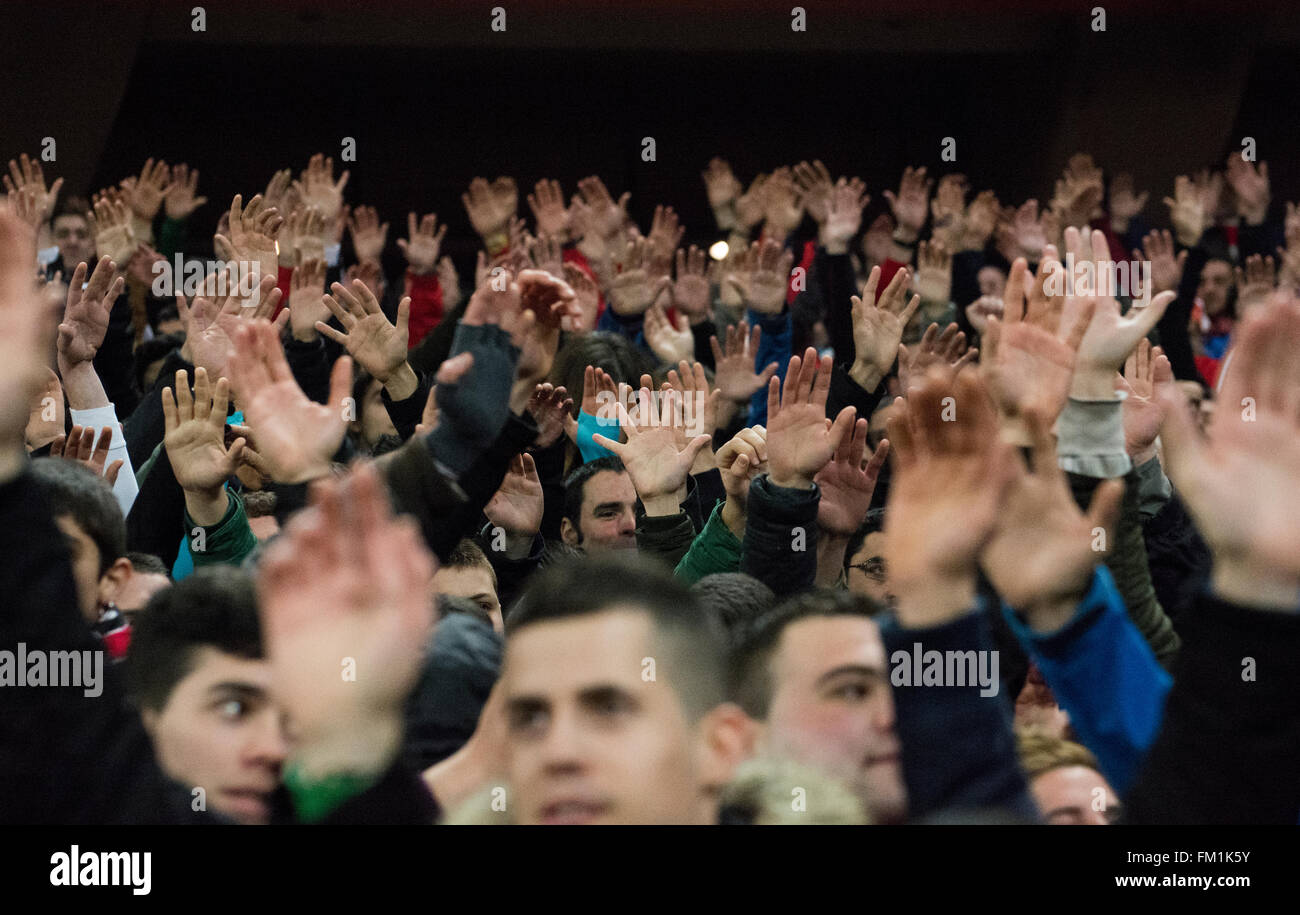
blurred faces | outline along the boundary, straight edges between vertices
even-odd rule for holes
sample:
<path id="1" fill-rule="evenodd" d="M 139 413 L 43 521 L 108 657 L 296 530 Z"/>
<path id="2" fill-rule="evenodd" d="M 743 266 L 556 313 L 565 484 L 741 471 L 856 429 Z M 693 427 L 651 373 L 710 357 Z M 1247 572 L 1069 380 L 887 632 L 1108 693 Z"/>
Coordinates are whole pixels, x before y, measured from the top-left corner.
<path id="1" fill-rule="evenodd" d="M 271 814 L 270 799 L 279 784 L 281 766 L 289 751 L 281 711 L 272 696 L 270 662 L 235 657 L 207 645 L 194 648 L 192 669 L 176 685 L 162 710 L 145 710 L 142 718 L 153 740 L 159 763 L 167 775 L 189 789 L 202 788 L 210 809 L 214 809 L 244 824 L 268 823 Z"/>
<path id="2" fill-rule="evenodd" d="M 1206 314 L 1213 317 L 1223 312 L 1227 304 L 1229 291 L 1232 285 L 1233 277 L 1231 265 L 1223 260 L 1212 259 L 1207 262 L 1203 268 L 1196 295 L 1203 301 Z"/>
<path id="3" fill-rule="evenodd" d="M 803 618 L 786 626 L 771 662 L 773 693 L 761 747 L 772 755 L 817 767 L 855 791 L 877 823 L 899 822 L 906 816 L 906 791 L 902 777 L 899 739 L 894 730 L 895 714 L 883 643 L 876 622 L 856 615 Z"/>
<path id="4" fill-rule="evenodd" d="M 71 271 L 80 262 L 86 262 L 90 267 L 94 265 L 95 248 L 94 239 L 87 219 L 83 216 L 75 214 L 64 214 L 54 219 L 52 225 L 52 233 L 63 263 L 65 279 L 71 277 Z"/>
<path id="5" fill-rule="evenodd" d="M 120 557 L 105 570 L 101 571 L 102 560 L 99 547 L 71 516 L 59 516 L 53 519 L 64 537 L 70 556 L 74 580 L 77 590 L 79 606 L 83 620 L 92 625 L 98 622 L 100 615 L 100 608 L 111 601 L 116 601 L 121 590 L 131 576 L 132 568 L 130 561 L 124 557 Z"/>
<path id="6" fill-rule="evenodd" d="M 629 475 L 625 472 L 608 470 L 596 473 L 585 483 L 579 519 L 563 518 L 561 526 L 561 536 L 565 543 L 582 547 L 588 552 L 616 549 L 636 549 L 635 529 L 636 525 L 635 510 L 637 496 Z"/>
<path id="7" fill-rule="evenodd" d="M 1120 812 L 1119 802 L 1106 780 L 1097 772 L 1089 767 L 1074 765 L 1050 769 L 1033 779 L 1030 789 L 1046 821 L 1052 825 L 1108 825 L 1116 821 Z"/>
<path id="8" fill-rule="evenodd" d="M 740 758 L 723 748 L 736 745 L 718 737 L 720 720 L 746 720 L 739 710 L 724 704 L 693 723 L 671 682 L 671 666 L 657 650 L 651 617 L 628 606 L 615 606 L 598 614 L 534 623 L 515 632 L 508 641 L 502 677 L 508 730 L 508 772 L 519 822 L 529 824 L 706 824 L 716 822 L 716 793 Z M 643 676 L 647 658 L 658 658 L 654 680 Z"/>
<path id="9" fill-rule="evenodd" d="M 360 415 L 353 423 L 353 429 L 360 437 L 367 449 L 373 449 L 383 435 L 398 435 L 397 431 L 382 400 L 383 383 L 373 379 L 368 386 L 360 408 Z"/>

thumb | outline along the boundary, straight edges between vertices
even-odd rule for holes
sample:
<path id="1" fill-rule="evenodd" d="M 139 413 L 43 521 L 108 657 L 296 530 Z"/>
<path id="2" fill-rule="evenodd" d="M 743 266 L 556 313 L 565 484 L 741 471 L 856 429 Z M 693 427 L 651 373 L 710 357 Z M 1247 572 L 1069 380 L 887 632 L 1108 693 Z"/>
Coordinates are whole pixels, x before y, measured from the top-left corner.
<path id="1" fill-rule="evenodd" d="M 412 301 L 410 296 L 405 296 L 400 300 L 397 311 L 396 318 L 396 327 L 403 337 L 409 339 L 409 322 L 411 306 Z"/>
<path id="2" fill-rule="evenodd" d="M 441 384 L 453 384 L 459 381 L 469 371 L 473 364 L 473 353 L 466 352 L 457 355 L 443 362 L 434 379 Z"/>
<path id="3" fill-rule="evenodd" d="M 350 396 L 352 375 L 352 359 L 348 356 L 341 356 L 333 365 L 330 376 L 329 405 L 335 412 L 341 419 L 343 415 L 342 409 L 346 398 Z"/>
<path id="4" fill-rule="evenodd" d="M 1109 479 L 1102 483 L 1094 493 L 1088 509 L 1087 516 L 1093 527 L 1099 527 L 1112 532 L 1118 519 L 1125 487 L 1122 479 Z M 1108 537 L 1106 541 L 1108 548 L 1113 541 L 1113 537 Z"/>
<path id="5" fill-rule="evenodd" d="M 710 435 L 698 435 L 687 446 L 683 454 L 684 462 L 688 464 L 693 463 L 696 458 L 704 446 L 708 444 L 711 440 Z"/>

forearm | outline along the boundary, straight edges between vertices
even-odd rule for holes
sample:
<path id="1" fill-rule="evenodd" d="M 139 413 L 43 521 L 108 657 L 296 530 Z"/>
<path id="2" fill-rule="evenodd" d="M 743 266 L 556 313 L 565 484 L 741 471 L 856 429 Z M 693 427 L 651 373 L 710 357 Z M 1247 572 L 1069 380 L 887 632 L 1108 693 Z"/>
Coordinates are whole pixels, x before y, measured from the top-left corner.
<path id="1" fill-rule="evenodd" d="M 129 513 L 139 491 L 125 437 L 112 404 L 105 403 L 93 409 L 71 409 L 71 416 L 73 424 L 94 428 L 99 436 L 105 427 L 112 429 L 112 439 L 104 467 L 111 467 L 117 460 L 123 462 L 113 485 L 114 495 L 125 516 Z"/>
<path id="2" fill-rule="evenodd" d="M 835 534 L 822 530 L 818 541 L 816 586 L 820 588 L 831 588 L 839 584 L 844 573 L 844 560 L 849 538 L 846 536 Z"/>

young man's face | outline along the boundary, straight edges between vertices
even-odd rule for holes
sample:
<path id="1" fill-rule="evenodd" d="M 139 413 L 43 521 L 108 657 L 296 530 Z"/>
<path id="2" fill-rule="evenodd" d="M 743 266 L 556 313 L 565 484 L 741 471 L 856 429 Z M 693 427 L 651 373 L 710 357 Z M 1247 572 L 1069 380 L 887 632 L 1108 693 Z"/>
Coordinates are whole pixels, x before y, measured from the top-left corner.
<path id="1" fill-rule="evenodd" d="M 366 389 L 358 418 L 354 423 L 354 427 L 367 447 L 373 447 L 383 435 L 398 435 L 397 431 L 382 400 L 383 384 L 374 379 Z"/>
<path id="2" fill-rule="evenodd" d="M 74 214 L 65 214 L 56 218 L 52 225 L 52 233 L 59 250 L 64 267 L 74 267 L 80 262 L 84 262 L 93 267 L 95 250 L 94 239 L 87 220 L 82 216 Z M 64 281 L 70 280 L 70 274 L 65 273 Z"/>
<path id="3" fill-rule="evenodd" d="M 883 643 L 876 623 L 864 616 L 837 616 L 800 619 L 786 626 L 770 663 L 773 691 L 763 743 L 769 754 L 817 767 L 855 791 L 877 822 L 886 823 L 902 820 L 906 812 L 906 793 L 902 778 L 899 740 L 894 729 L 895 717 Z"/>
<path id="4" fill-rule="evenodd" d="M 1108 825 L 1116 821 L 1120 811 L 1119 802 L 1105 779 L 1097 772 L 1089 767 L 1076 765 L 1060 767 L 1046 771 L 1035 778 L 1030 785 L 1031 791 L 1046 821 L 1053 825 Z"/>
<path id="5" fill-rule="evenodd" d="M 270 662 L 235 657 L 210 646 L 196 647 L 191 669 L 176 685 L 161 711 L 145 710 L 144 721 L 152 737 L 158 760 L 165 773 L 188 789 L 203 788 L 208 806 L 244 824 L 268 823 L 270 813 L 270 797 L 280 783 L 281 766 L 289 750 L 281 710 L 272 697 Z"/>
<path id="6" fill-rule="evenodd" d="M 77 591 L 80 612 L 84 620 L 92 625 L 98 622 L 101 605 L 116 600 L 123 585 L 130 575 L 130 562 L 122 556 L 101 573 L 101 554 L 98 546 L 71 516 L 58 516 L 53 520 L 63 535 L 70 554 L 73 576 Z"/>
<path id="7" fill-rule="evenodd" d="M 593 615 L 533 623 L 513 633 L 508 642 L 503 673 L 509 749 L 508 773 L 518 821 L 529 824 L 704 824 L 717 816 L 704 794 L 709 766 L 702 725 L 692 725 L 671 683 L 671 663 L 658 656 L 654 679 L 643 678 L 644 660 L 656 656 L 650 616 L 645 613 L 617 606 Z"/>
<path id="8" fill-rule="evenodd" d="M 635 527 L 635 507 L 637 496 L 629 474 L 610 470 L 597 472 L 585 483 L 579 520 L 575 526 L 573 519 L 564 519 L 562 523 L 562 536 L 565 542 L 575 546 L 580 545 L 589 553 L 603 550 L 636 548 Z"/>
<path id="9" fill-rule="evenodd" d="M 499 634 L 503 632 L 502 611 L 490 568 L 482 565 L 473 565 L 464 567 L 441 567 L 432 580 L 433 593 L 450 596 L 466 598 L 476 603 L 486 611 L 492 622 L 493 627 Z"/>

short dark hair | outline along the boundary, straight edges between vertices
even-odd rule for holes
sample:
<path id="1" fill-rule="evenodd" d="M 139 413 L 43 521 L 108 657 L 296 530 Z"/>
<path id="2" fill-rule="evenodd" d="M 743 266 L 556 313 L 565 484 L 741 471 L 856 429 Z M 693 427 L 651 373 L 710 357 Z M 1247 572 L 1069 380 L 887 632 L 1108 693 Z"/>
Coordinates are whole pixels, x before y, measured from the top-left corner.
<path id="1" fill-rule="evenodd" d="M 463 538 L 455 546 L 442 565 L 443 568 L 463 568 L 482 567 L 487 569 L 491 577 L 494 591 L 497 587 L 497 578 L 495 570 L 491 562 L 481 547 L 471 539 Z"/>
<path id="2" fill-rule="evenodd" d="M 732 650 L 729 662 L 728 693 L 753 719 L 764 720 L 767 716 L 774 688 L 771 672 L 771 662 L 784 631 L 791 624 L 804 619 L 815 617 L 858 616 L 874 619 L 884 609 L 869 598 L 839 589 L 818 589 L 797 594 L 753 621 L 742 633 Z"/>
<path id="3" fill-rule="evenodd" d="M 528 626 L 604 612 L 618 605 L 644 611 L 650 617 L 657 644 L 663 648 L 658 670 L 668 672 L 670 680 L 690 718 L 696 720 L 725 699 L 726 658 L 725 637 L 720 624 L 712 615 L 702 611 L 690 590 L 653 560 L 631 554 L 627 556 L 581 557 L 563 560 L 538 571 L 528 584 L 505 621 L 507 648 L 515 634 Z"/>
<path id="4" fill-rule="evenodd" d="M 51 215 L 51 224 L 60 217 L 70 215 L 78 216 L 88 221 L 87 215 L 91 210 L 91 204 L 87 198 L 73 195 L 61 196 Z"/>
<path id="5" fill-rule="evenodd" d="M 165 707 L 176 685 L 191 671 L 196 650 L 206 646 L 227 654 L 246 659 L 261 659 L 263 651 L 253 579 L 249 573 L 233 566 L 219 565 L 199 569 L 173 586 L 154 595 L 134 620 L 130 650 L 126 664 L 126 678 L 129 694 L 140 708 L 159 710 Z"/>
<path id="6" fill-rule="evenodd" d="M 722 572 L 704 576 L 694 583 L 690 589 L 706 612 L 712 613 L 721 621 L 730 639 L 734 640 L 749 622 L 771 609 L 776 602 L 776 595 L 770 587 L 753 576 L 738 572 Z"/>
<path id="7" fill-rule="evenodd" d="M 565 480 L 563 517 L 568 518 L 580 530 L 581 509 L 586 485 L 596 474 L 605 471 L 625 473 L 626 469 L 620 458 L 615 455 L 605 455 L 582 465 L 573 470 Z"/>
<path id="8" fill-rule="evenodd" d="M 134 354 L 135 376 L 137 385 L 141 391 L 150 392 L 151 386 L 145 384 L 145 376 L 151 364 L 160 360 L 164 360 L 172 351 L 182 346 L 185 342 L 184 335 L 179 333 L 172 333 L 158 336 L 146 341 L 141 342 L 135 349 Z"/>
<path id="9" fill-rule="evenodd" d="M 31 474 L 49 502 L 52 518 L 70 518 L 95 544 L 99 552 L 101 575 L 118 559 L 126 554 L 126 525 L 122 511 L 111 488 L 105 480 L 86 467 L 72 460 L 45 457 L 32 461 Z"/>
<path id="10" fill-rule="evenodd" d="M 615 383 L 624 383 L 639 386 L 641 374 L 652 373 L 656 360 L 645 351 L 633 345 L 629 339 L 621 334 L 605 331 L 596 331 L 590 333 L 573 335 L 564 340 L 556 354 L 548 380 L 555 385 L 563 385 L 575 403 L 575 412 L 582 399 L 585 368 L 589 365 L 601 368 L 610 375 Z"/>
<path id="11" fill-rule="evenodd" d="M 131 551 L 125 555 L 131 561 L 134 571 L 144 574 L 160 574 L 170 577 L 169 571 L 161 558 L 153 554 Z"/>
<path id="12" fill-rule="evenodd" d="M 866 538 L 869 534 L 883 531 L 885 516 L 885 508 L 873 508 L 868 510 L 863 522 L 849 539 L 844 553 L 844 568 L 847 573 L 852 558 L 861 548 Z"/>

